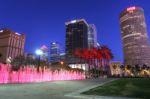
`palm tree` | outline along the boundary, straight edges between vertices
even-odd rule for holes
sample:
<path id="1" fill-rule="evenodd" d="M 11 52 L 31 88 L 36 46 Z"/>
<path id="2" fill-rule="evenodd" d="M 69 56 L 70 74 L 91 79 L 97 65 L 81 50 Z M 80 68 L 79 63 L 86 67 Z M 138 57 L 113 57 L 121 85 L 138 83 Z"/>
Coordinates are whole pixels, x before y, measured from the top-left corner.
<path id="1" fill-rule="evenodd" d="M 108 74 L 109 66 L 109 62 L 112 58 L 113 60 L 113 55 L 110 49 L 106 46 L 101 46 L 102 55 L 103 57 L 103 61 L 106 74 L 107 72 Z"/>
<path id="2" fill-rule="evenodd" d="M 103 60 L 102 52 L 100 48 L 98 48 L 97 51 L 97 57 L 98 61 L 97 65 L 98 63 L 98 67 L 101 73 L 102 70 L 102 58 Z"/>
<path id="3" fill-rule="evenodd" d="M 2 57 L 2 54 L 0 52 L 0 57 Z"/>
<path id="4" fill-rule="evenodd" d="M 144 77 L 147 77 L 148 75 L 146 71 L 148 70 L 148 67 L 145 63 L 142 67 L 142 69 L 144 72 Z"/>
<path id="5" fill-rule="evenodd" d="M 89 70 L 90 70 L 89 59 L 90 56 L 88 55 L 90 54 L 88 49 L 83 49 L 83 51 L 82 55 L 83 59 L 87 62 Z"/>
<path id="6" fill-rule="evenodd" d="M 125 75 L 125 65 L 121 65 L 120 68 L 122 73 L 122 77 L 126 76 Z"/>
<path id="7" fill-rule="evenodd" d="M 142 67 L 143 70 L 147 68 L 147 65 L 145 63 Z"/>
<path id="8" fill-rule="evenodd" d="M 99 47 L 97 50 L 97 53 L 98 63 L 98 67 L 101 68 L 102 66 L 102 60 L 103 58 L 102 51 Z"/>
<path id="9" fill-rule="evenodd" d="M 84 60 L 85 60 L 88 65 L 88 74 L 91 75 L 91 67 L 93 64 L 93 60 L 92 62 L 93 58 L 93 54 L 91 49 L 83 49 L 83 51 L 82 56 Z"/>
<path id="10" fill-rule="evenodd" d="M 131 77 L 131 70 L 132 66 L 131 65 L 127 65 L 126 68 L 129 72 L 130 74 L 128 76 L 130 75 Z"/>
<path id="11" fill-rule="evenodd" d="M 82 50 L 78 48 L 79 49 L 76 49 L 74 54 L 75 56 L 80 58 L 80 60 L 83 59 L 87 62 L 88 66 L 88 71 L 90 75 L 91 66 L 93 66 L 93 67 L 95 71 L 96 74 L 96 66 L 101 69 L 103 68 L 101 67 L 106 68 L 106 71 L 104 72 L 108 72 L 109 66 L 109 62 L 112 58 L 113 60 L 113 55 L 111 51 L 108 47 L 104 46 L 99 47 L 97 50 L 97 48 L 87 49 L 89 48 L 83 49 Z"/>
<path id="12" fill-rule="evenodd" d="M 94 48 L 90 49 L 91 54 L 90 52 L 91 56 L 91 59 L 93 67 L 93 73 L 95 78 L 96 76 L 97 64 L 98 64 L 97 61 L 97 49 L 95 48 Z"/>
<path id="13" fill-rule="evenodd" d="M 139 74 L 141 70 L 139 65 L 137 63 L 135 66 L 135 75 L 136 77 L 140 75 Z"/>

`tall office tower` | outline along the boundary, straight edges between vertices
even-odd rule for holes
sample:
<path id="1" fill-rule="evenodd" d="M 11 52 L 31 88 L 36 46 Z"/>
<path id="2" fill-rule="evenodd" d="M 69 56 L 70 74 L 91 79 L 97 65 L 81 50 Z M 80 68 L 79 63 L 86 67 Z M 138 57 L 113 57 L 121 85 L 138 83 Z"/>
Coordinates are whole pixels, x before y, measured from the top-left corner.
<path id="1" fill-rule="evenodd" d="M 122 39 L 124 55 L 124 63 L 127 65 L 133 65 L 137 64 L 141 65 L 145 64 L 149 66 L 150 66 L 150 48 L 148 40 L 148 36 L 147 31 L 146 24 L 145 20 L 144 11 L 142 8 L 138 7 L 130 7 L 126 9 L 120 14 L 120 22 L 122 35 Z"/>
<path id="2" fill-rule="evenodd" d="M 60 46 L 58 42 L 52 42 L 50 46 L 50 62 L 53 63 L 61 61 L 60 60 Z"/>
<path id="3" fill-rule="evenodd" d="M 48 62 L 48 47 L 46 45 L 42 45 L 42 47 L 40 48 L 43 53 L 41 56 L 41 60 Z"/>
<path id="4" fill-rule="evenodd" d="M 89 24 L 89 28 L 87 29 L 89 29 L 88 34 L 88 47 L 91 48 L 96 48 L 97 46 L 97 33 L 96 28 L 94 24 Z"/>
<path id="5" fill-rule="evenodd" d="M 70 21 L 65 23 L 66 27 L 66 60 L 68 64 L 72 63 L 70 64 L 75 63 L 74 53 L 77 48 L 84 49 L 84 48 L 88 48 L 88 28 L 89 26 L 87 22 L 83 19 L 78 19 L 80 20 L 76 20 Z"/>
<path id="6" fill-rule="evenodd" d="M 16 56 L 23 55 L 24 51 L 25 36 L 24 34 L 20 34 L 16 32 L 11 31 L 13 30 L 5 29 L 1 29 L 0 32 L 0 52 L 1 56 L 0 58 L 0 62 L 4 62 L 4 63 L 6 62 L 8 58 L 14 59 Z"/>

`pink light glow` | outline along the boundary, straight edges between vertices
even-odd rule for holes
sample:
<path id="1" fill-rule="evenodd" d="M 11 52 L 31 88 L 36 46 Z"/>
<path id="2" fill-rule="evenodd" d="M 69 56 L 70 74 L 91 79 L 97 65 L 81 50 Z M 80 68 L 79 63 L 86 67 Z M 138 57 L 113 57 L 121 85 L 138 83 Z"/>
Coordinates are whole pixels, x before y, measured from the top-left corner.
<path id="1" fill-rule="evenodd" d="M 22 83 L 39 82 L 49 81 L 60 80 L 81 80 L 85 79 L 85 74 L 83 72 L 75 71 L 60 70 L 60 71 L 57 70 L 53 71 L 47 68 L 48 69 L 44 68 L 42 71 L 41 67 L 38 73 L 37 70 L 35 67 L 29 67 L 21 68 L 17 71 L 11 71 L 11 65 L 8 65 L 0 64 L 0 83 L 4 84 L 9 83 Z"/>
<path id="2" fill-rule="evenodd" d="M 137 8 L 135 7 L 131 7 L 127 8 L 127 12 L 128 10 L 129 12 L 135 10 Z"/>

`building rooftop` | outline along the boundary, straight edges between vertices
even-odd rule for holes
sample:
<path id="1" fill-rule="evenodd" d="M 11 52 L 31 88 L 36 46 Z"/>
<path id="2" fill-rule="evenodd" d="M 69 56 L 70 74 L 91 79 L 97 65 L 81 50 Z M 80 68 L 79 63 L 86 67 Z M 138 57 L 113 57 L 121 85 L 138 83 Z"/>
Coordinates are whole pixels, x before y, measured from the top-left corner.
<path id="1" fill-rule="evenodd" d="M 84 23 L 88 25 L 88 24 L 85 19 L 75 19 L 77 20 L 72 20 L 65 23 L 65 25 L 71 24 L 83 21 Z"/>

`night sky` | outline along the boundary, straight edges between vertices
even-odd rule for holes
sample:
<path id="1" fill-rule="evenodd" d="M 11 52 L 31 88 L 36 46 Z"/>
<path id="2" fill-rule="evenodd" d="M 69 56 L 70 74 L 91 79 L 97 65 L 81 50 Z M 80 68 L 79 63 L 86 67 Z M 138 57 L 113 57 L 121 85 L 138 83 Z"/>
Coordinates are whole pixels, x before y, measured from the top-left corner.
<path id="1" fill-rule="evenodd" d="M 40 47 L 44 44 L 45 45 L 50 46 L 50 42 L 56 41 L 60 42 L 62 49 L 65 49 L 65 22 L 71 20 L 83 18 L 89 23 L 91 23 L 95 24 L 97 28 L 98 42 L 103 45 L 107 45 L 112 51 L 115 57 L 114 60 L 117 61 L 122 61 L 123 59 L 123 55 L 121 41 L 121 36 L 119 22 L 119 15 L 121 11 L 130 6 L 136 5 L 144 8 L 145 12 L 146 21 L 148 29 L 149 34 L 150 36 L 150 0 L 0 0 L 0 28 L 2 28 L 6 27 L 11 29 L 19 33 L 23 33 L 26 34 L 26 37 L 25 52 L 28 52 L 35 53 L 35 50 Z"/>

